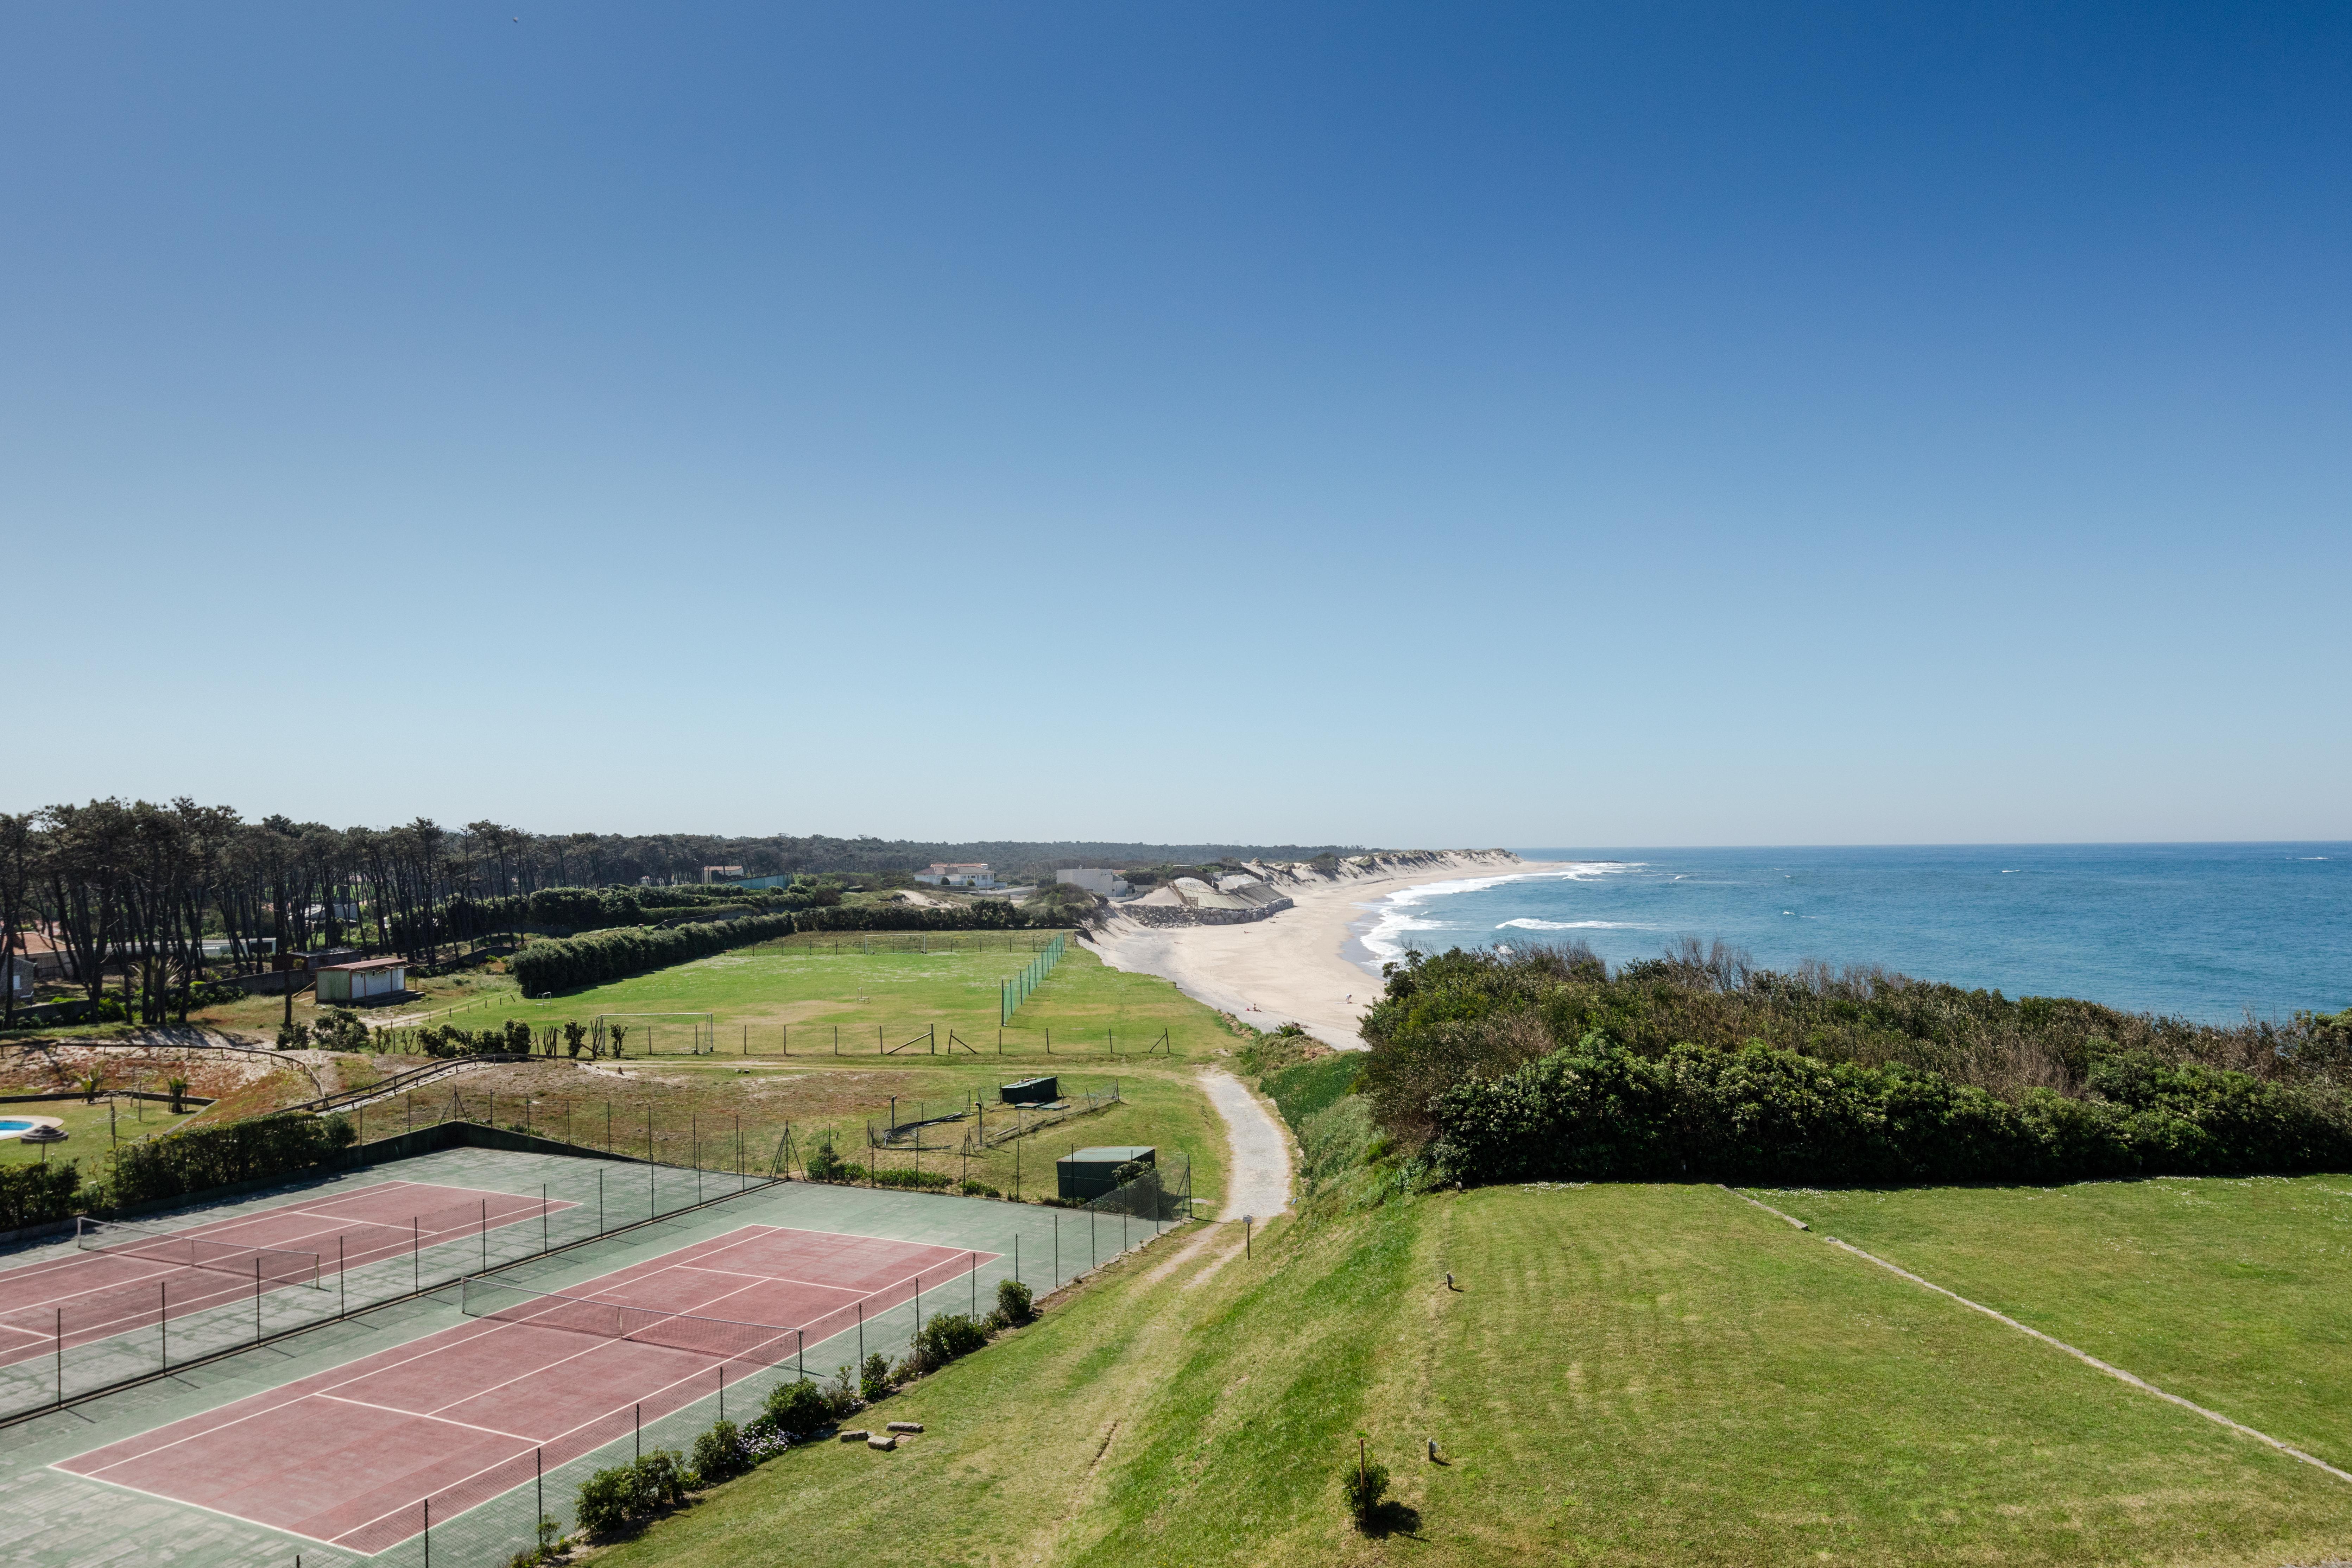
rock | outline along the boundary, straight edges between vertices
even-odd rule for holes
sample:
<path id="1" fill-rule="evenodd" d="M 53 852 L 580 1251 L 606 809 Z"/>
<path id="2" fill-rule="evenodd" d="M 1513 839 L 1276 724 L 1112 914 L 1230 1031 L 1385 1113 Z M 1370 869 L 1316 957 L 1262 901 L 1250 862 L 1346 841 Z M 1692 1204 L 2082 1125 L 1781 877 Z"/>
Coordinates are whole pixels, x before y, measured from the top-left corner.
<path id="1" fill-rule="evenodd" d="M 879 1436 L 869 1436 L 866 1445 L 869 1449 L 885 1451 L 895 1450 L 899 1441 L 894 1433 Z"/>
<path id="2" fill-rule="evenodd" d="M 922 1423 L 908 1421 L 894 1421 L 887 1424 L 887 1430 L 894 1433 L 920 1434 L 924 1429 Z"/>
<path id="3" fill-rule="evenodd" d="M 871 1436 L 870 1432 L 862 1430 L 844 1430 L 838 1434 L 839 1442 L 851 1443 L 868 1440 Z"/>

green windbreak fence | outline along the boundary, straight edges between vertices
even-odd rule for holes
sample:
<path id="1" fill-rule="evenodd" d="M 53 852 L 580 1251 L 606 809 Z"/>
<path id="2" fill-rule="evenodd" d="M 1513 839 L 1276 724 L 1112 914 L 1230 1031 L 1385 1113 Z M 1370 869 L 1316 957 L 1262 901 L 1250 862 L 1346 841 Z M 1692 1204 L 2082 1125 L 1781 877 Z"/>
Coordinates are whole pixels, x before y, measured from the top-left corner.
<path id="1" fill-rule="evenodd" d="M 1009 1025 L 1020 1006 L 1038 987 L 1052 972 L 1066 951 L 1066 937 L 1058 933 L 1018 975 L 1002 984 L 1000 1025 Z"/>

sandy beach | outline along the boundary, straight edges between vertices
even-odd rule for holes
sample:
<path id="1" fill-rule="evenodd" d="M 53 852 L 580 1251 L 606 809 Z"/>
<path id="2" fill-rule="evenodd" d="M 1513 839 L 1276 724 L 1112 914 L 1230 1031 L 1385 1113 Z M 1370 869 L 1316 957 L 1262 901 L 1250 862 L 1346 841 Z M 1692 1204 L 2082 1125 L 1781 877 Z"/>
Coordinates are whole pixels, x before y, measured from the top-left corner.
<path id="1" fill-rule="evenodd" d="M 1466 851 L 1416 858 L 1412 867 L 1324 880 L 1277 883 L 1295 906 L 1262 920 L 1241 924 L 1158 928 L 1115 917 L 1093 940 L 1094 949 L 1113 967 L 1167 977 L 1187 994 L 1264 1030 L 1294 1021 L 1325 1042 L 1339 1048 L 1360 1048 L 1359 1023 L 1382 989 L 1378 974 L 1349 956 L 1368 958 L 1351 928 L 1380 900 L 1402 889 L 1431 883 L 1545 870 L 1549 863 L 1528 862 L 1503 851 Z"/>

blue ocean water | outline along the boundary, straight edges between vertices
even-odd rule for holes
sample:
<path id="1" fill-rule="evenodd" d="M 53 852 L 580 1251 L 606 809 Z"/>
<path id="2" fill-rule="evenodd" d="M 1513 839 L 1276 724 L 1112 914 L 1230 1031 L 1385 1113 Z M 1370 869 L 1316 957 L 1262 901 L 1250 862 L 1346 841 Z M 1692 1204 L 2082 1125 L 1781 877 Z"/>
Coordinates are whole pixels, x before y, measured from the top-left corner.
<path id="1" fill-rule="evenodd" d="M 1554 873 L 1429 885 L 1391 897 L 1359 928 L 1363 944 L 1382 960 L 1405 951 L 1582 939 L 1612 964 L 1657 954 L 1685 934 L 1744 947 L 1759 968 L 1791 969 L 1804 960 L 1876 963 L 1917 977 L 2022 994 L 2080 996 L 2117 1007 L 2217 1022 L 2352 1006 L 2352 843 L 2099 846 L 1518 850 L 1526 859 L 1570 863 Z"/>

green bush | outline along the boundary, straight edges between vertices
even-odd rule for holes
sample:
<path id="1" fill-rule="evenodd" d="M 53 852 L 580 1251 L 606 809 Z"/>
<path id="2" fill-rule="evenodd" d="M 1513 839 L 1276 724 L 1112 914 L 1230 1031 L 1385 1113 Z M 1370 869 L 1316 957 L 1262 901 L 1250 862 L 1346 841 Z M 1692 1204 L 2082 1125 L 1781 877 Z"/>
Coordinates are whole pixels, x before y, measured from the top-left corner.
<path id="1" fill-rule="evenodd" d="M 1030 1288 L 1017 1280 L 1008 1279 L 1000 1281 L 996 1290 L 997 1310 L 1007 1323 L 1017 1325 L 1030 1321 L 1034 1315 L 1033 1294 Z"/>
<path id="2" fill-rule="evenodd" d="M 145 1142 L 122 1144 L 115 1155 L 114 1201 L 129 1203 L 176 1197 L 227 1184 L 281 1176 L 320 1164 L 355 1142 L 354 1129 L 344 1117 L 288 1112 L 216 1126 L 176 1132 Z"/>
<path id="3" fill-rule="evenodd" d="M 575 1501 L 575 1513 L 582 1532 L 592 1536 L 608 1536 L 618 1532 L 637 1516 L 635 1478 L 630 1466 L 617 1466 L 596 1471 L 581 1487 Z"/>
<path id="4" fill-rule="evenodd" d="M 582 1487 L 576 1500 L 576 1512 L 583 1533 L 610 1536 L 663 1509 L 684 1501 L 687 1475 L 676 1452 L 659 1449 L 640 1457 L 632 1465 L 613 1467 L 594 1473 Z"/>
<path id="5" fill-rule="evenodd" d="M 1003 1197 L 1001 1190 L 976 1179 L 968 1178 L 957 1183 L 957 1190 L 961 1194 L 994 1198 Z"/>
<path id="6" fill-rule="evenodd" d="M 1370 1529 L 1385 1498 L 1391 1479 L 1386 1468 L 1375 1462 L 1360 1460 L 1345 1466 L 1343 1472 L 1343 1494 L 1350 1519 L 1360 1531 Z"/>
<path id="7" fill-rule="evenodd" d="M 0 1166 L 0 1230 L 55 1222 L 73 1215 L 80 1207 L 80 1170 L 73 1162 L 60 1162 Z"/>
<path id="8" fill-rule="evenodd" d="M 954 1179 L 942 1172 L 898 1168 L 872 1173 L 871 1181 L 876 1186 L 930 1190 L 941 1189 L 953 1184 Z"/>
<path id="9" fill-rule="evenodd" d="M 859 1372 L 859 1392 L 865 1402 L 873 1403 L 887 1397 L 895 1384 L 893 1370 L 887 1357 L 879 1352 L 867 1354 Z"/>
<path id="10" fill-rule="evenodd" d="M 354 1011 L 347 1008 L 330 1007 L 323 1010 L 310 1033 L 319 1049 L 352 1052 L 367 1050 L 369 1045 L 369 1030 Z"/>
<path id="11" fill-rule="evenodd" d="M 572 938 L 533 942 L 509 961 L 509 968 L 525 995 L 534 997 L 606 982 L 793 933 L 794 916 L 779 913 L 666 929 L 627 928 L 593 931 Z"/>
<path id="12" fill-rule="evenodd" d="M 2011 1102 L 1927 1070 L 1831 1063 L 1757 1044 L 1735 1052 L 1683 1045 L 1653 1060 L 1612 1047 L 1598 1035 L 1496 1079 L 1464 1081 L 1436 1097 L 1431 1157 L 1441 1177 L 1475 1183 L 1539 1179 L 1719 1181 L 1737 1184 L 1840 1184 L 2049 1182 L 2130 1176 L 2352 1169 L 2352 1130 L 2340 1103 L 2320 1090 L 2189 1064 L 2171 1068 L 2142 1056 L 2093 1075 L 2094 1096 L 2075 1100 L 2039 1088 Z"/>
<path id="13" fill-rule="evenodd" d="M 941 1313 L 926 1321 L 915 1339 L 916 1360 L 925 1371 L 935 1370 L 986 1346 L 989 1333 L 982 1324 L 965 1314 Z"/>
<path id="14" fill-rule="evenodd" d="M 824 1391 L 814 1382 L 803 1379 L 778 1385 L 768 1396 L 762 1413 L 772 1420 L 777 1429 L 793 1436 L 803 1437 L 818 1433 L 832 1423 L 835 1412 Z"/>
<path id="15" fill-rule="evenodd" d="M 735 1423 L 720 1420 L 696 1437 L 692 1454 L 692 1468 L 698 1485 L 709 1486 L 732 1479 L 748 1468 L 742 1436 Z"/>
<path id="16" fill-rule="evenodd" d="M 842 1160 L 828 1133 L 809 1152 L 805 1159 L 805 1171 L 809 1180 L 822 1182 L 838 1182 L 852 1179 L 845 1173 L 856 1168 Z"/>

